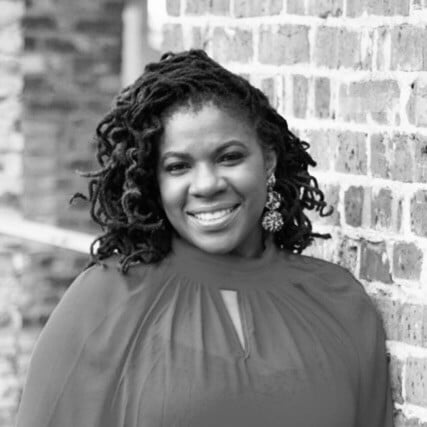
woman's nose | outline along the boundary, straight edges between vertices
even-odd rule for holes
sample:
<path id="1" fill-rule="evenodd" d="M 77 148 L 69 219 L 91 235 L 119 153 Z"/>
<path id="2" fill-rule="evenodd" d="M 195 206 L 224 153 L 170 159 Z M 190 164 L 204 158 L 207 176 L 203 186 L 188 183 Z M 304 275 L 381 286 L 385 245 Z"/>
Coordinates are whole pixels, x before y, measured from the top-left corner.
<path id="1" fill-rule="evenodd" d="M 190 194 L 197 197 L 210 197 L 214 195 L 219 192 L 223 191 L 226 187 L 226 183 L 225 179 L 221 176 L 215 168 L 211 166 L 203 165 L 195 169 L 190 186 Z"/>

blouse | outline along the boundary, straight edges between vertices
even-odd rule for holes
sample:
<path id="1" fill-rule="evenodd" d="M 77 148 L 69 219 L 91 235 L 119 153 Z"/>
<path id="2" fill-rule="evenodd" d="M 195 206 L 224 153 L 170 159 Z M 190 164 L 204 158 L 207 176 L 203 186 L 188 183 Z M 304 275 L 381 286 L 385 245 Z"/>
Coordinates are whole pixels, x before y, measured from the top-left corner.
<path id="1" fill-rule="evenodd" d="M 157 264 L 136 264 L 125 276 L 117 270 L 117 256 L 107 259 L 105 267 L 96 265 L 81 273 L 68 289 L 43 329 L 33 353 L 18 415 L 17 427 L 256 427 L 392 427 L 392 406 L 388 378 L 384 332 L 379 316 L 361 284 L 344 268 L 321 260 L 280 250 L 271 242 L 259 258 L 247 259 L 231 255 L 208 254 L 180 239 L 175 239 L 170 255 Z M 245 344 L 242 345 L 221 295 L 221 290 L 236 291 Z"/>

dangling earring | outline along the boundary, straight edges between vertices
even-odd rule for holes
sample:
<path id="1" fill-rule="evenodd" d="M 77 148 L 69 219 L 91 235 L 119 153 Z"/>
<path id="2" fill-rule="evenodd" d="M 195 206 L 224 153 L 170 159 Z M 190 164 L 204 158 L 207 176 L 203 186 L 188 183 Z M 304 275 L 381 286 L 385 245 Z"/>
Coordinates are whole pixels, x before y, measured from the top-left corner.
<path id="1" fill-rule="evenodd" d="M 262 221 L 262 227 L 267 231 L 274 233 L 280 231 L 284 224 L 283 218 L 281 214 L 278 210 L 281 204 L 282 199 L 279 193 L 273 190 L 275 185 L 276 181 L 274 174 L 271 174 L 267 181 L 267 198 L 265 206 L 266 210 L 263 216 Z"/>

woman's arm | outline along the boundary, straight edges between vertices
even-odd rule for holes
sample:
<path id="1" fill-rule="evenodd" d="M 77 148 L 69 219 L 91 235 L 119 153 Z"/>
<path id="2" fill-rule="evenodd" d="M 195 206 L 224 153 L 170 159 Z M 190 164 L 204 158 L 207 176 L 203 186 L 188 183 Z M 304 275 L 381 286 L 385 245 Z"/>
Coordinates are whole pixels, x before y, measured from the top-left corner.
<path id="1" fill-rule="evenodd" d="M 360 347 L 360 367 L 361 371 L 360 378 L 358 420 L 357 427 L 393 427 L 393 406 L 389 378 L 388 362 L 385 345 L 385 336 L 382 322 L 372 305 L 371 301 L 367 301 L 368 306 L 363 316 L 360 326 L 360 332 L 362 339 L 362 343 Z"/>
<path id="2" fill-rule="evenodd" d="M 101 362 L 103 355 L 99 354 L 99 365 L 95 358 L 100 339 L 96 334 L 110 308 L 111 293 L 108 284 L 111 280 L 110 275 L 99 267 L 94 267 L 80 274 L 69 288 L 53 312 L 41 333 L 33 352 L 18 412 L 17 427 L 74 427 L 80 425 L 78 420 L 85 420 L 85 427 L 96 425 L 93 419 L 96 413 L 92 412 L 100 406 L 97 402 L 105 385 L 104 375 L 94 375 L 102 366 Z"/>

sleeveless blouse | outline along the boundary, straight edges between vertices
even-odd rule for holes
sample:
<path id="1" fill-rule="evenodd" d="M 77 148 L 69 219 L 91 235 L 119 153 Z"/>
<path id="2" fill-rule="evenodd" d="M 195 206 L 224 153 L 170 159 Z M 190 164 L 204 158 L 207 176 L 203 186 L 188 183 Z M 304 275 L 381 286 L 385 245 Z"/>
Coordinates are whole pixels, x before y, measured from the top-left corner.
<path id="1" fill-rule="evenodd" d="M 260 258 L 246 259 L 235 256 L 208 254 L 179 239 L 174 239 L 172 253 L 158 264 L 132 266 L 126 276 L 116 269 L 117 257 L 108 258 L 105 267 L 94 266 L 80 274 L 68 289 L 42 331 L 32 357 L 18 416 L 17 427 L 284 427 L 392 427 L 392 408 L 388 378 L 383 327 L 373 305 L 361 284 L 345 269 L 324 261 L 279 250 L 271 242 Z M 221 295 L 221 290 L 236 291 L 245 344 L 243 348 Z"/>

